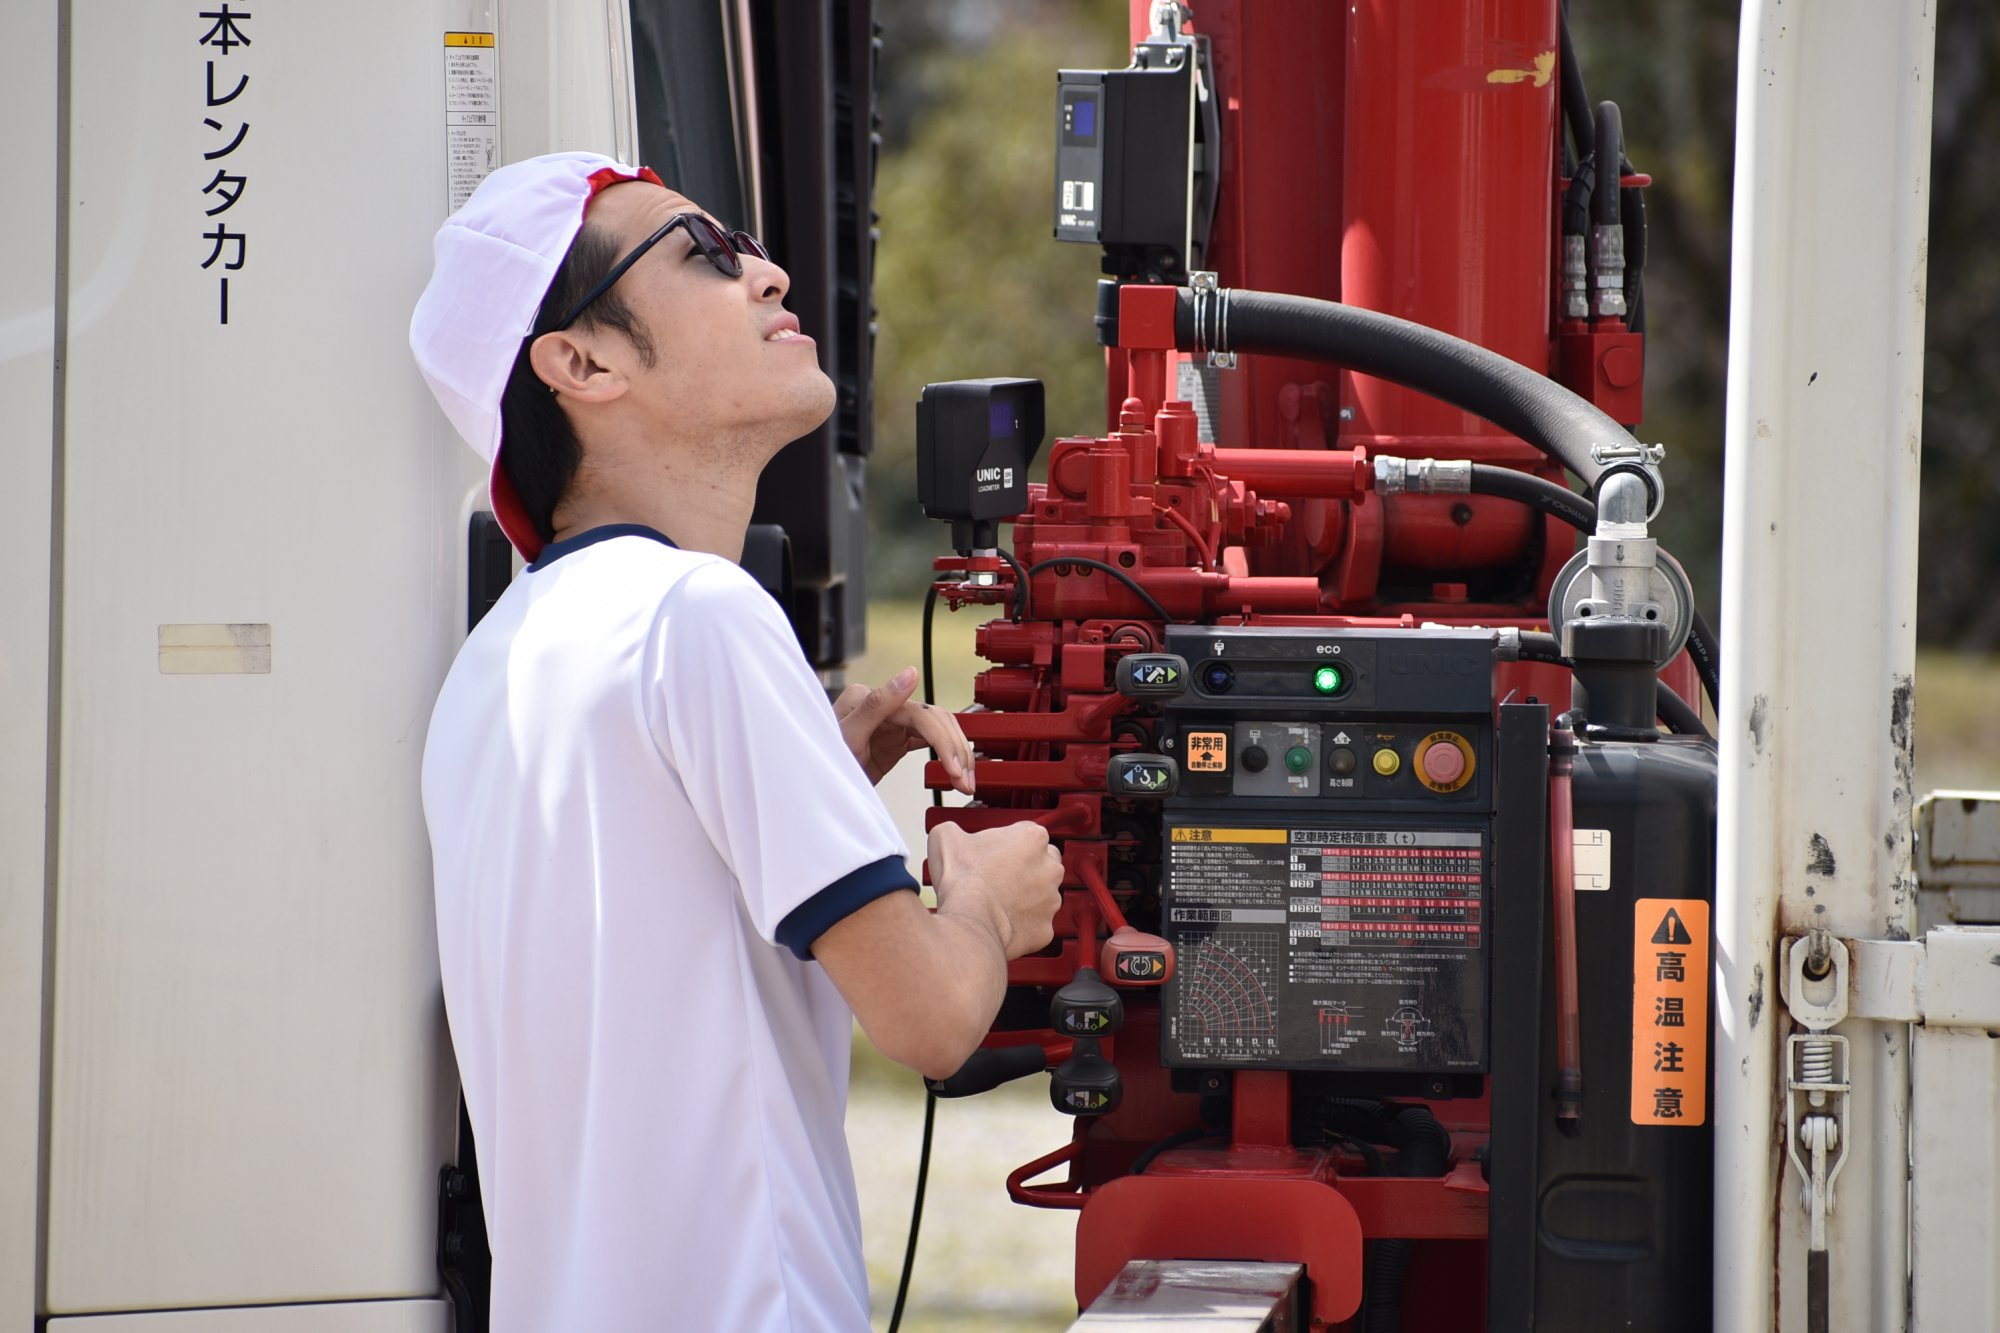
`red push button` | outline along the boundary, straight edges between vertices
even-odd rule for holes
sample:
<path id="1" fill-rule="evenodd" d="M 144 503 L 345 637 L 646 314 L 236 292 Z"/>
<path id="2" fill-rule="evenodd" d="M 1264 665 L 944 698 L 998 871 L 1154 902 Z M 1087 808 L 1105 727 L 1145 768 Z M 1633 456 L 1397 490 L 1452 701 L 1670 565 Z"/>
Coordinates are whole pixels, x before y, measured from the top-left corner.
<path id="1" fill-rule="evenodd" d="M 1456 785 L 1465 772 L 1466 766 L 1465 757 L 1459 746 L 1449 741 L 1435 741 L 1426 747 L 1419 758 L 1422 771 L 1434 786 L 1447 788 Z"/>

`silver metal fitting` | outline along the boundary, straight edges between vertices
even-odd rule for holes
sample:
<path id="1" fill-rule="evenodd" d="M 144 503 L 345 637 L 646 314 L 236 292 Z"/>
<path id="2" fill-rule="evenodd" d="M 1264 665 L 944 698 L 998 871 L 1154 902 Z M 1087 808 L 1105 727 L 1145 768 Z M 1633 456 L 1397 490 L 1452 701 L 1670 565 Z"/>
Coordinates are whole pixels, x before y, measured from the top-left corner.
<path id="1" fill-rule="evenodd" d="M 1590 237 L 1591 268 L 1595 271 L 1596 301 L 1595 314 L 1600 317 L 1624 318 L 1628 312 L 1624 293 L 1625 253 L 1623 226 L 1619 224 L 1605 224 L 1593 227 Z"/>
<path id="2" fill-rule="evenodd" d="M 1563 236 L 1561 289 L 1563 318 L 1580 320 L 1587 319 L 1590 313 L 1588 287 L 1587 246 L 1586 238 L 1580 234 Z"/>
<path id="3" fill-rule="evenodd" d="M 1191 7 L 1180 0 L 1153 0 L 1150 12 L 1151 42 L 1179 42 L 1183 40 L 1182 27 L 1193 18 Z"/>
<path id="4" fill-rule="evenodd" d="M 1220 286 L 1217 275 L 1211 271 L 1196 271 L 1189 274 L 1189 284 L 1193 298 L 1193 315 L 1195 351 L 1205 353 L 1207 367 L 1219 369 L 1235 369 L 1237 356 L 1229 349 L 1228 334 L 1229 290 Z"/>
<path id="5" fill-rule="evenodd" d="M 1519 661 L 1521 642 L 1521 630 L 1516 627 L 1505 627 L 1496 631 L 1495 646 L 1495 655 L 1497 660 L 1505 662 Z"/>
<path id="6" fill-rule="evenodd" d="M 1375 491 L 1382 494 L 1464 494 L 1470 492 L 1471 462 L 1466 460 L 1408 459 L 1379 455 L 1374 460 Z"/>

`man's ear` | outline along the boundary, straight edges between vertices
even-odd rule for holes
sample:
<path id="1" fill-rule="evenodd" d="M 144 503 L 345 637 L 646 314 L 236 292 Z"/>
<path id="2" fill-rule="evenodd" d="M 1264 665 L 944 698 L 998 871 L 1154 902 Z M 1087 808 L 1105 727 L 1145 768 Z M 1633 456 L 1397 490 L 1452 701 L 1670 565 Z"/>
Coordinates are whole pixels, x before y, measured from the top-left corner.
<path id="1" fill-rule="evenodd" d="M 624 373 L 596 357 L 589 340 L 565 330 L 541 335 L 530 347 L 530 364 L 536 374 L 553 392 L 584 402 L 607 402 L 623 395 L 629 385 Z"/>

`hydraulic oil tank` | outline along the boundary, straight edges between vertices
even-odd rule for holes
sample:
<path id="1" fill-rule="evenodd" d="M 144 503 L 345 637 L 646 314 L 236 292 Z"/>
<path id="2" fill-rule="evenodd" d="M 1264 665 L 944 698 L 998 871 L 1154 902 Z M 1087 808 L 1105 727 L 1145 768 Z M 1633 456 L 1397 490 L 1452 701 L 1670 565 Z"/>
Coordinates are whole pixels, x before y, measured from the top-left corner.
<path id="1" fill-rule="evenodd" d="M 1711 1328 L 1711 989 L 1717 770 L 1715 744 L 1706 738 L 1663 737 L 1653 742 L 1578 742 L 1572 784 L 1583 1093 L 1581 1124 L 1573 1135 L 1560 1128 L 1547 1092 L 1557 1085 L 1555 957 L 1547 924 L 1541 971 L 1536 1181 L 1531 1254 L 1525 1267 L 1536 1333 L 1583 1333 L 1607 1328 L 1682 1333 Z"/>

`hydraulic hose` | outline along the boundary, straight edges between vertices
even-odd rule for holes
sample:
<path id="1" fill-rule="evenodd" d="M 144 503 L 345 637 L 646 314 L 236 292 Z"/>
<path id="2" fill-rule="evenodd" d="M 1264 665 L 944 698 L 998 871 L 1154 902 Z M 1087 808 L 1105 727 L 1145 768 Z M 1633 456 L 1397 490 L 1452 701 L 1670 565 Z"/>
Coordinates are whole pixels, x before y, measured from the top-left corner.
<path id="1" fill-rule="evenodd" d="M 1620 170 L 1624 164 L 1624 141 L 1621 112 L 1615 102 L 1607 101 L 1598 104 L 1595 113 L 1595 140 L 1597 157 L 1600 165 L 1598 186 L 1594 193 L 1591 205 L 1592 221 L 1599 225 L 1618 225 L 1622 223 L 1621 205 Z"/>
<path id="2" fill-rule="evenodd" d="M 1542 477 L 1515 469 L 1493 465 L 1474 463 L 1471 467 L 1470 492 L 1510 499 L 1525 504 L 1562 521 L 1588 535 L 1594 531 L 1596 522 L 1596 506 L 1590 499 Z"/>
<path id="3" fill-rule="evenodd" d="M 1588 158 L 1594 151 L 1594 123 L 1578 57 L 1571 37 L 1566 0 L 1559 8 L 1559 50 L 1561 106 L 1578 159 Z"/>
<path id="4" fill-rule="evenodd" d="M 1364 1333 L 1400 1333 L 1402 1326 L 1402 1297 L 1413 1241 L 1390 1237 L 1369 1243 L 1364 1269 L 1365 1312 L 1361 1324 Z M 1451 1137 L 1427 1107 L 1414 1105 L 1403 1108 L 1391 1123 L 1390 1136 L 1400 1142 L 1394 1168 L 1397 1176 L 1433 1178 L 1444 1175 L 1450 1165 Z"/>
<path id="5" fill-rule="evenodd" d="M 1177 346 L 1183 350 L 1240 351 L 1327 361 L 1422 392 L 1482 418 L 1539 448 L 1593 487 L 1606 467 L 1591 454 L 1594 447 L 1638 448 L 1630 434 L 1598 408 L 1548 378 L 1476 344 L 1384 313 L 1305 297 L 1241 290 L 1199 294 L 1185 287 L 1177 292 L 1175 324 Z"/>

